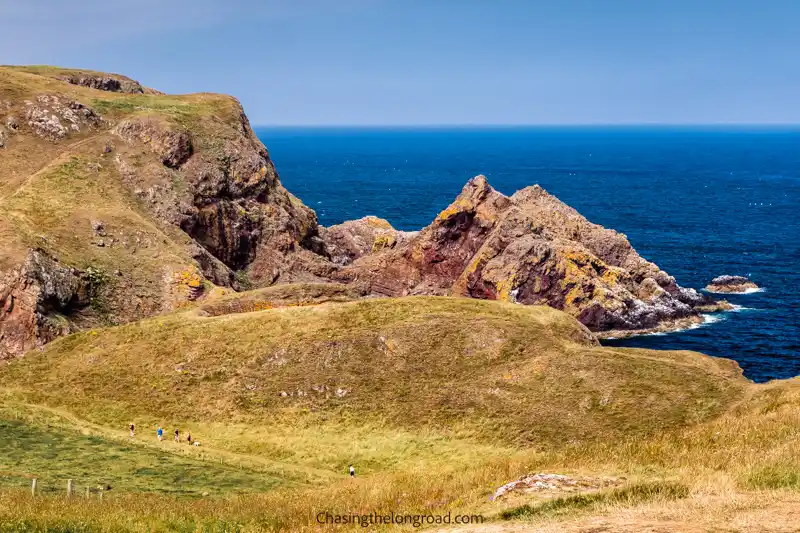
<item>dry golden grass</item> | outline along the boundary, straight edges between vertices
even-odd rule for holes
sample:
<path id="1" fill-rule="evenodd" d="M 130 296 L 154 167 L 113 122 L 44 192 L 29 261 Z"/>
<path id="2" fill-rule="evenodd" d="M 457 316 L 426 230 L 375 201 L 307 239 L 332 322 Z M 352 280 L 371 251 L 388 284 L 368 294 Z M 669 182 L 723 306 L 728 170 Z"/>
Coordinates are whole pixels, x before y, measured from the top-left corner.
<path id="1" fill-rule="evenodd" d="M 101 424 L 123 424 L 132 417 L 151 424 L 167 420 L 187 422 L 251 422 L 255 420 L 305 427 L 331 422 L 445 430 L 474 438 L 537 446 L 593 441 L 647 434 L 712 417 L 723 411 L 746 384 L 731 363 L 686 352 L 665 353 L 642 350 L 616 350 L 597 347 L 586 330 L 565 314 L 552 309 L 456 298 L 414 297 L 277 309 L 207 318 L 190 311 L 150 319 L 115 328 L 87 331 L 49 344 L 44 351 L 11 363 L 2 373 L 3 381 L 23 390 L 28 402 L 62 407 Z"/>
<path id="2" fill-rule="evenodd" d="M 91 331 L 67 337 L 0 370 L 5 409 L 28 424 L 81 432 L 144 451 L 153 450 L 275 477 L 282 488 L 259 494 L 192 499 L 124 493 L 108 496 L 103 502 L 48 499 L 32 502 L 21 492 L 6 492 L 0 501 L 0 522 L 67 528 L 82 522 L 86 531 L 236 531 L 319 530 L 315 513 L 432 513 L 461 512 L 482 514 L 495 525 L 511 520 L 516 528 L 574 527 L 599 519 L 627 527 L 622 519 L 686 520 L 714 523 L 733 503 L 742 512 L 755 512 L 765 500 L 780 505 L 797 490 L 796 453 L 800 431 L 800 384 L 794 381 L 755 385 L 743 379 L 734 363 L 691 353 L 598 348 L 572 318 L 551 309 L 463 299 L 414 297 L 290 307 L 209 317 L 199 308 L 119 327 Z M 620 497 L 608 491 L 583 502 L 546 503 L 557 494 L 527 495 L 491 502 L 487 499 L 498 485 L 531 471 L 625 477 Z M 287 286 L 240 296 L 247 301 L 286 301 L 294 294 L 327 298 L 340 294 L 331 287 Z M 204 443 L 202 448 L 161 446 L 151 434 L 157 424 L 187 428 Z M 142 433 L 131 441 L 124 428 L 133 419 Z M 559 511 L 514 513 L 513 509 L 525 506 Z M 359 478 L 345 479 L 349 463 L 358 465 Z M 224 299 L 233 311 L 240 310 L 232 295 Z M 243 480 L 244 491 L 260 491 Z"/>

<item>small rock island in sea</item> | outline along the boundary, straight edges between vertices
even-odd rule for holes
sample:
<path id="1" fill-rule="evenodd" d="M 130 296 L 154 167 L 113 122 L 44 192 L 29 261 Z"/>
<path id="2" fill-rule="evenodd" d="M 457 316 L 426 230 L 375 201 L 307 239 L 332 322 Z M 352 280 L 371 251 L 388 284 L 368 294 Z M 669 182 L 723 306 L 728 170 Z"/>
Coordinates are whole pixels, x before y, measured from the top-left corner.
<path id="1" fill-rule="evenodd" d="M 706 290 L 710 292 L 721 293 L 727 293 L 738 294 L 752 292 L 759 289 L 759 286 L 748 278 L 743 276 L 724 275 L 715 278 L 707 285 Z"/>

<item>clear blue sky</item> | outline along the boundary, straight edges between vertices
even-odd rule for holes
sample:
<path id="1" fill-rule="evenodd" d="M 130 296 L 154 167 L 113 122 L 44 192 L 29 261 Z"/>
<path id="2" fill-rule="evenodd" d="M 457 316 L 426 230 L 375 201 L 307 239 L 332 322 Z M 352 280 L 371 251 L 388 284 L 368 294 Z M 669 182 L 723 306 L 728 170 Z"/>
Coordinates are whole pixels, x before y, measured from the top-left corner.
<path id="1" fill-rule="evenodd" d="M 0 0 L 1 63 L 50 64 L 118 72 L 170 93 L 209 91 L 231 93 L 242 100 L 253 124 L 274 125 L 704 123 L 800 123 L 800 0 L 787 0 L 259 0 Z"/>

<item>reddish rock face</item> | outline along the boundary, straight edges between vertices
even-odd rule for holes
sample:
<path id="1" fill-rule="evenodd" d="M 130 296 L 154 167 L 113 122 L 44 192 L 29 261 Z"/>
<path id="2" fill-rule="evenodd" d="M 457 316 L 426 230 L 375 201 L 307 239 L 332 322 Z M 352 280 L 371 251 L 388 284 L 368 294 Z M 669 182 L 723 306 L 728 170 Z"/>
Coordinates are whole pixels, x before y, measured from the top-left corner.
<path id="1" fill-rule="evenodd" d="M 548 305 L 569 312 L 594 331 L 655 329 L 671 321 L 697 317 L 699 312 L 714 309 L 717 303 L 691 289 L 680 288 L 672 277 L 638 255 L 623 235 L 592 223 L 538 186 L 527 187 L 509 198 L 494 190 L 482 175 L 469 181 L 455 201 L 428 226 L 402 246 L 360 258 L 334 275 L 341 281 L 365 283 L 373 293 L 391 296 L 414 294 L 458 295 L 479 298 L 504 300 L 524 304 Z"/>
<path id="2" fill-rule="evenodd" d="M 195 132 L 179 128 L 157 116 L 125 120 L 112 131 L 133 148 L 146 147 L 156 155 L 164 168 L 152 168 L 140 171 L 122 155 L 116 159 L 128 187 L 148 196 L 146 205 L 155 217 L 180 227 L 217 261 L 199 261 L 205 276 L 217 283 L 241 288 L 234 280 L 234 271 L 245 271 L 256 286 L 297 279 L 316 280 L 328 273 L 333 265 L 322 265 L 326 260 L 324 249 L 318 237 L 316 214 L 293 196 L 282 186 L 267 150 L 254 133 L 241 107 L 237 122 L 216 124 L 215 138 L 207 132 Z M 219 261 L 228 269 L 227 273 L 221 271 Z M 213 151 L 201 147 L 213 144 Z M 201 148 L 195 149 L 195 136 Z"/>
<path id="3" fill-rule="evenodd" d="M 89 284 L 82 277 L 80 272 L 64 266 L 39 251 L 31 251 L 22 265 L 17 269 L 6 273 L 0 281 L 0 360 L 19 355 L 25 351 L 48 342 L 56 337 L 70 332 L 70 324 L 59 315 L 69 309 L 76 309 L 89 304 Z"/>

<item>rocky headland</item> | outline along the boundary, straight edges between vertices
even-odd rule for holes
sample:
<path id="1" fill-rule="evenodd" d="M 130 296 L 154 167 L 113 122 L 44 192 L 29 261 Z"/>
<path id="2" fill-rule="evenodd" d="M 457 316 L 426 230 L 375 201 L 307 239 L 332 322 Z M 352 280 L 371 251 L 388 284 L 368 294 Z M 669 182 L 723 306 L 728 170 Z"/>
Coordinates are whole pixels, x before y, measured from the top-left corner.
<path id="1" fill-rule="evenodd" d="M 333 274 L 338 281 L 366 285 L 368 292 L 388 296 L 417 295 L 452 295 L 499 300 L 529 305 L 546 305 L 569 312 L 593 331 L 603 335 L 616 336 L 684 328 L 704 321 L 700 314 L 731 309 L 727 303 L 679 286 L 673 277 L 639 256 L 623 234 L 589 222 L 575 210 L 537 186 L 530 186 L 508 197 L 493 189 L 482 175 L 469 181 L 454 202 L 437 216 L 433 223 L 408 239 L 406 243 L 365 254 Z"/>
<path id="2" fill-rule="evenodd" d="M 361 296 L 446 295 L 550 306 L 567 312 L 599 335 L 617 336 L 687 327 L 704 321 L 701 314 L 730 308 L 727 303 L 678 285 L 674 278 L 637 254 L 624 235 L 592 223 L 540 187 L 530 186 L 508 197 L 494 190 L 482 175 L 469 180 L 456 200 L 420 232 L 397 231 L 385 220 L 371 216 L 326 228 L 318 226 L 316 214 L 283 187 L 267 150 L 254 133 L 240 103 L 229 96 L 206 94 L 169 96 L 123 76 L 48 67 L 0 67 L 0 207 L 0 359 L 17 356 L 58 336 L 87 327 L 122 323 L 214 299 L 231 292 L 289 283 L 343 283 Z"/>
<path id="3" fill-rule="evenodd" d="M 715 293 L 740 294 L 746 294 L 760 290 L 759 286 L 748 278 L 743 276 L 724 275 L 714 278 L 706 287 L 707 291 Z"/>

